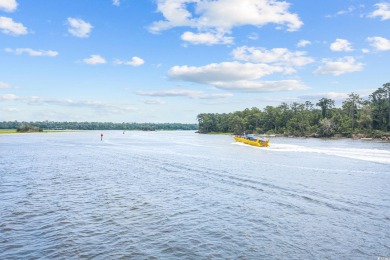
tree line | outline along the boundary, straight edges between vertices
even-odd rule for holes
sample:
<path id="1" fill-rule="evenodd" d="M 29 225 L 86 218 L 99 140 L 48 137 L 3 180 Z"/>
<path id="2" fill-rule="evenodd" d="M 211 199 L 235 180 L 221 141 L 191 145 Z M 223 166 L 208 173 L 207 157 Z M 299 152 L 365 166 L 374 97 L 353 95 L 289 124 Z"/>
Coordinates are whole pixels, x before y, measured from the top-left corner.
<path id="1" fill-rule="evenodd" d="M 198 124 L 167 123 L 126 123 L 98 122 L 62 122 L 44 121 L 28 122 L 8 121 L 0 122 L 0 129 L 22 129 L 22 131 L 28 129 L 57 130 L 141 130 L 145 131 L 166 130 L 197 130 Z"/>
<path id="2" fill-rule="evenodd" d="M 240 134 L 244 133 L 271 134 L 278 134 L 300 136 L 330 137 L 335 135 L 348 136 L 355 134 L 363 134 L 370 137 L 382 137 L 386 132 L 390 132 L 390 83 L 386 83 L 371 94 L 366 100 L 354 93 L 349 94 L 347 99 L 343 101 L 340 108 L 335 108 L 335 101 L 329 98 L 322 98 L 315 104 L 309 101 L 302 103 L 295 102 L 291 104 L 283 103 L 276 107 L 268 106 L 261 110 L 255 107 L 241 111 L 220 114 L 214 113 L 202 113 L 197 116 L 200 133 L 221 132 Z"/>

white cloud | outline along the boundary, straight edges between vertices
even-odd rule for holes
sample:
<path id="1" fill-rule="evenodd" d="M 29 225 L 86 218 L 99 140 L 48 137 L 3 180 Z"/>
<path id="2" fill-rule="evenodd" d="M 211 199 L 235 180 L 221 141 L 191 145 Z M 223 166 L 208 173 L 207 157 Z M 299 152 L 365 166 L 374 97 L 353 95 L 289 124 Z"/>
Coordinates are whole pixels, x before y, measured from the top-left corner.
<path id="1" fill-rule="evenodd" d="M 13 94 L 0 94 L 0 101 L 13 101 L 18 100 L 21 98 Z"/>
<path id="2" fill-rule="evenodd" d="M 331 50 L 336 52 L 347 51 L 345 52 L 353 51 L 352 46 L 351 48 L 351 44 L 348 40 L 342 39 L 336 39 L 336 41 L 331 44 L 330 47 Z"/>
<path id="3" fill-rule="evenodd" d="M 202 1 L 194 0 L 158 0 L 158 5 L 157 10 L 162 13 L 165 19 L 160 21 L 155 22 L 150 26 L 149 30 L 155 33 L 175 27 L 190 27 L 198 29 L 198 33 L 193 35 L 187 35 L 187 37 L 193 36 L 206 37 L 205 33 L 212 31 L 222 34 L 230 32 L 232 28 L 240 26 L 249 25 L 260 27 L 272 23 L 279 26 L 283 25 L 286 26 L 288 31 L 297 31 L 303 24 L 298 15 L 288 11 L 290 4 L 286 2 L 282 2 L 273 0 L 212 0 L 206 0 Z"/>
<path id="4" fill-rule="evenodd" d="M 2 82 L 0 82 L 0 89 L 3 89 L 12 88 L 9 84 Z"/>
<path id="5" fill-rule="evenodd" d="M 23 97 L 17 96 L 13 94 L 0 94 L 0 101 L 16 101 L 25 103 L 31 105 L 51 105 L 73 107 L 83 107 L 90 108 L 97 111 L 101 112 L 114 113 L 121 113 L 137 111 L 138 109 L 134 107 L 126 105 L 122 106 L 114 105 L 100 101 L 92 100 L 79 100 L 65 99 L 49 98 L 45 98 L 37 96 L 31 96 Z"/>
<path id="6" fill-rule="evenodd" d="M 99 101 L 89 100 L 81 100 L 61 99 L 42 99 L 41 102 L 46 103 L 57 105 L 71 106 L 76 107 L 88 107 L 93 108 L 98 110 L 102 110 L 108 112 L 120 112 L 133 111 L 138 110 L 134 107 L 128 106 L 118 106 Z"/>
<path id="7" fill-rule="evenodd" d="M 170 89 L 172 90 L 158 91 L 136 91 L 135 94 L 143 96 L 162 97 L 188 97 L 194 99 L 216 99 L 227 98 L 232 96 L 234 95 L 230 93 L 216 94 L 207 94 L 202 91 L 198 91 L 181 89 Z"/>
<path id="8" fill-rule="evenodd" d="M 311 42 L 307 40 L 301 40 L 297 43 L 297 47 L 305 47 L 312 44 L 311 43 Z"/>
<path id="9" fill-rule="evenodd" d="M 262 81 L 240 80 L 233 82 L 216 82 L 214 86 L 220 89 L 231 90 L 241 91 L 248 92 L 275 92 L 286 91 L 303 90 L 310 89 L 306 85 L 301 82 L 297 80 L 291 80 L 269 81 Z"/>
<path id="10" fill-rule="evenodd" d="M 0 10 L 2 10 L 6 12 L 12 12 L 16 10 L 17 9 L 17 5 L 18 5 L 16 1 L 17 0 L 0 0 Z"/>
<path id="11" fill-rule="evenodd" d="M 334 92 L 326 92 L 328 93 L 323 93 L 309 94 L 301 96 L 299 96 L 300 99 L 309 100 L 318 100 L 322 98 L 327 98 L 335 100 L 344 100 L 348 98 L 349 94 L 350 93 Z"/>
<path id="12" fill-rule="evenodd" d="M 140 101 L 145 104 L 153 104 L 162 105 L 166 103 L 164 100 L 158 99 L 141 99 Z"/>
<path id="13" fill-rule="evenodd" d="M 81 38 L 85 38 L 89 37 L 89 35 L 93 27 L 90 23 L 86 22 L 81 19 L 78 19 L 69 17 L 67 20 L 68 20 L 68 26 L 69 24 L 68 32 L 74 36 Z"/>
<path id="14" fill-rule="evenodd" d="M 306 52 L 301 51 L 297 51 L 293 52 L 285 48 L 276 48 L 269 50 L 263 48 L 259 48 L 243 46 L 237 48 L 233 50 L 232 54 L 235 59 L 244 61 L 260 63 L 271 63 L 282 66 L 291 66 L 296 67 L 304 66 L 310 63 L 314 62 L 314 59 L 306 55 Z"/>
<path id="15" fill-rule="evenodd" d="M 102 112 L 119 113 L 136 111 L 138 109 L 137 108 L 130 106 L 119 106 L 106 103 L 101 101 L 89 100 L 82 100 L 62 99 L 42 98 L 38 97 L 34 97 L 33 99 L 30 97 L 33 101 L 33 102 L 43 104 L 49 104 L 62 106 L 79 107 L 84 107 L 91 108 L 98 111 Z"/>
<path id="16" fill-rule="evenodd" d="M 342 15 L 348 14 L 353 12 L 353 10 L 354 12 L 356 8 L 354 6 L 350 6 L 348 9 L 339 11 L 335 14 L 330 14 L 325 16 L 326 18 L 330 18 Z"/>
<path id="17" fill-rule="evenodd" d="M 228 44 L 233 43 L 233 37 L 228 37 L 223 34 L 215 34 L 210 32 L 204 33 L 198 33 L 186 32 L 182 34 L 181 38 L 184 42 L 185 41 L 189 42 L 193 44 L 204 44 L 208 45 L 221 44 Z"/>
<path id="18" fill-rule="evenodd" d="M 196 3 L 196 0 L 189 1 L 183 0 L 159 0 L 157 10 L 162 13 L 162 14 L 166 20 L 164 21 L 158 21 L 153 23 L 149 30 L 152 32 L 157 32 L 178 26 L 187 26 L 196 27 L 196 19 L 192 18 L 192 14 L 186 8 L 186 3 Z"/>
<path id="19" fill-rule="evenodd" d="M 233 96 L 233 94 L 229 93 L 223 93 L 221 94 L 204 94 L 199 97 L 201 99 L 223 99 L 228 98 Z"/>
<path id="20" fill-rule="evenodd" d="M 390 40 L 387 39 L 382 37 L 368 37 L 367 40 L 371 43 L 369 44 L 377 50 L 380 51 L 386 51 L 390 50 Z"/>
<path id="21" fill-rule="evenodd" d="M 91 55 L 91 57 L 89 58 L 83 59 L 83 62 L 87 64 L 94 65 L 101 64 L 105 64 L 106 62 L 106 61 L 102 56 L 98 55 Z"/>
<path id="22" fill-rule="evenodd" d="M 365 49 L 361 49 L 362 53 L 366 54 L 369 53 L 370 53 L 370 50 L 368 49 L 363 48 Z"/>
<path id="23" fill-rule="evenodd" d="M 21 54 L 25 53 L 31 56 L 41 56 L 56 57 L 58 54 L 58 52 L 50 50 L 47 51 L 43 50 L 35 50 L 28 48 L 18 48 L 16 49 L 6 48 L 5 51 L 11 53 L 13 53 L 17 55 L 21 55 Z"/>
<path id="24" fill-rule="evenodd" d="M 7 108 L 5 108 L 1 110 L 11 113 L 15 113 L 23 111 L 17 108 L 11 107 Z"/>
<path id="25" fill-rule="evenodd" d="M 244 63 L 234 62 L 224 62 L 222 63 L 214 63 L 204 66 L 200 67 L 180 66 L 174 66 L 169 70 L 168 75 L 171 79 L 187 81 L 194 82 L 202 84 L 209 84 L 213 85 L 215 82 L 226 81 L 234 81 L 248 79 L 257 79 L 262 77 L 268 75 L 278 72 L 283 72 L 283 68 L 278 66 L 272 66 L 265 64 Z"/>
<path id="26" fill-rule="evenodd" d="M 140 66 L 144 64 L 145 63 L 143 59 L 136 56 L 132 57 L 131 61 L 127 61 L 115 60 L 114 63 L 118 65 L 128 65 L 133 66 L 137 67 L 135 66 Z"/>
<path id="27" fill-rule="evenodd" d="M 346 14 L 351 13 L 355 10 L 355 7 L 352 6 L 348 8 L 349 9 L 339 11 L 338 10 L 337 15 L 342 15 Z"/>
<path id="28" fill-rule="evenodd" d="M 256 33 L 250 33 L 252 34 L 248 35 L 248 39 L 253 40 L 258 40 L 259 39 L 259 35 Z"/>
<path id="29" fill-rule="evenodd" d="M 179 80 L 210 85 L 220 89 L 239 90 L 247 92 L 263 92 L 286 91 L 302 89 L 308 89 L 305 85 L 298 81 L 294 80 L 270 81 L 259 81 L 260 78 L 275 73 L 280 73 L 285 71 L 285 68 L 278 66 L 273 66 L 266 64 L 243 63 L 235 62 L 224 62 L 219 64 L 215 63 L 200 67 L 178 66 L 172 67 L 168 72 L 168 77 L 174 80 Z"/>
<path id="30" fill-rule="evenodd" d="M 334 61 L 327 59 L 322 60 L 323 65 L 318 68 L 317 69 L 314 73 L 323 75 L 327 74 L 335 76 L 338 76 L 346 73 L 357 72 L 362 70 L 364 65 L 363 63 L 357 63 L 354 58 L 350 56 L 346 56 L 346 57 L 338 59 L 339 60 Z"/>
<path id="31" fill-rule="evenodd" d="M 120 0 L 112 0 L 112 4 L 116 6 L 120 6 Z"/>
<path id="32" fill-rule="evenodd" d="M 387 20 L 390 19 L 390 3 L 388 3 L 382 2 L 384 3 L 379 3 L 375 4 L 375 5 L 377 9 L 373 12 L 369 14 L 369 17 L 373 18 L 380 17 L 382 21 L 383 20 Z"/>
<path id="33" fill-rule="evenodd" d="M 5 34 L 15 35 L 23 35 L 28 33 L 27 29 L 24 25 L 20 23 L 14 22 L 12 18 L 5 17 L 1 17 L 0 15 L 0 27 L 1 31 Z"/>
<path id="34" fill-rule="evenodd" d="M 193 98 L 195 98 L 201 95 L 203 93 L 200 91 L 187 90 L 179 89 L 170 89 L 172 90 L 158 91 L 136 91 L 135 93 L 138 95 L 144 96 L 163 97 L 174 97 L 183 96 Z"/>

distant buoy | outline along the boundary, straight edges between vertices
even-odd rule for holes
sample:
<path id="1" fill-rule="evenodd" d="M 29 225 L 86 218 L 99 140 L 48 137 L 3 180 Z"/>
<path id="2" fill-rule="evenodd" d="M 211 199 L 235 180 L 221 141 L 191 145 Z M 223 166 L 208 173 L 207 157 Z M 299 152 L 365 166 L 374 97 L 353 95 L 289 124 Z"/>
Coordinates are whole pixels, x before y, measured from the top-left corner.
<path id="1" fill-rule="evenodd" d="M 101 142 L 103 139 L 103 134 L 101 134 Z"/>

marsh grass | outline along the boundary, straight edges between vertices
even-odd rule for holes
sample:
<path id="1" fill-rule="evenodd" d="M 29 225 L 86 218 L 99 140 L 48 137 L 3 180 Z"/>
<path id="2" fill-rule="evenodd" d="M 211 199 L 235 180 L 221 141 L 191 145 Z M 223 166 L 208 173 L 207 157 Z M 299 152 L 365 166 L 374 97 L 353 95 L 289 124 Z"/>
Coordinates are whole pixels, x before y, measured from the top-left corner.
<path id="1" fill-rule="evenodd" d="M 0 135 L 3 134 L 12 134 L 29 133 L 54 133 L 69 132 L 73 132 L 70 130 L 45 130 L 41 132 L 17 132 L 17 129 L 0 129 Z"/>
<path id="2" fill-rule="evenodd" d="M 17 133 L 16 130 L 17 129 L 0 129 L 0 134 L 13 134 Z"/>

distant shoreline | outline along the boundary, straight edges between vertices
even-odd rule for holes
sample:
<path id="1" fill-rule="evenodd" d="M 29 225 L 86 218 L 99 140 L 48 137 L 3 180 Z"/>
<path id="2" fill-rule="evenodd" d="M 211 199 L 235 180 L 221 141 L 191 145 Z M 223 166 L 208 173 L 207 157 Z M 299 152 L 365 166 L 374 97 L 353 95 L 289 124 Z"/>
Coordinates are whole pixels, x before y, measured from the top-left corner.
<path id="1" fill-rule="evenodd" d="M 0 135 L 4 135 L 29 134 L 42 134 L 57 133 L 61 133 L 82 132 L 86 132 L 99 131 L 103 132 L 112 131 L 123 132 L 121 131 L 128 132 L 151 132 L 166 131 L 164 132 L 173 131 L 192 131 L 196 132 L 193 130 L 180 130 L 182 129 L 176 130 L 156 130 L 152 131 L 142 130 L 119 130 L 113 129 L 115 130 L 109 129 L 104 130 L 100 129 L 82 130 L 69 129 L 63 130 L 51 130 L 35 131 L 23 132 L 19 132 L 18 133 L 16 129 L 0 129 Z"/>
<path id="2" fill-rule="evenodd" d="M 350 137 L 337 135 L 328 137 L 318 136 L 298 136 L 279 134 L 254 134 L 255 136 L 269 138 L 276 138 L 280 137 L 289 138 L 299 138 L 304 139 L 302 138 L 309 139 L 307 138 L 320 139 L 332 140 L 345 139 L 357 140 L 370 141 L 379 141 L 390 142 L 390 135 L 385 135 L 379 138 L 367 137 L 363 134 L 354 134 Z M 136 132 L 144 132 L 167 131 L 194 131 L 192 130 L 157 130 L 153 131 L 137 130 L 113 130 L 109 129 L 105 130 L 98 129 L 84 130 L 76 130 L 72 129 L 58 130 L 45 130 L 41 131 L 21 132 L 17 132 L 16 129 L 0 129 L 0 135 L 30 134 L 37 134 L 64 133 L 78 132 L 99 131 L 105 132 L 108 131 L 113 131 Z M 225 132 L 218 132 L 200 133 L 198 130 L 193 133 L 212 135 L 234 135 L 233 133 Z"/>
<path id="3" fill-rule="evenodd" d="M 0 135 L 7 135 L 24 134 L 31 134 L 40 133 L 38 134 L 53 133 L 70 132 L 85 131 L 83 130 L 49 130 L 37 131 L 21 132 L 17 132 L 17 130 L 15 129 L 0 129 Z"/>

